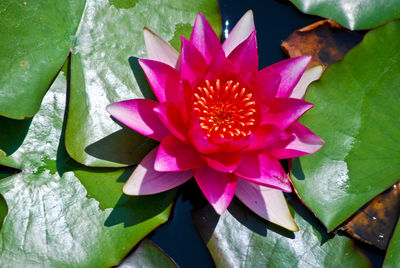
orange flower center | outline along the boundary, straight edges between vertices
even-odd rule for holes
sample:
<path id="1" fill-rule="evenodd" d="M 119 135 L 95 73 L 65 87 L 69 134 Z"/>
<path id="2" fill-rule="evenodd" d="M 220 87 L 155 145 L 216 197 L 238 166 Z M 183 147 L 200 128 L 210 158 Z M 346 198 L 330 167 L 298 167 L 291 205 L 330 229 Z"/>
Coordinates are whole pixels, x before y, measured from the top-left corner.
<path id="1" fill-rule="evenodd" d="M 227 81 L 224 85 L 220 80 L 216 80 L 215 84 L 212 85 L 209 80 L 205 80 L 205 86 L 195 89 L 194 94 L 194 112 L 198 117 L 200 122 L 200 126 L 205 132 L 208 137 L 231 138 L 235 139 L 244 138 L 251 134 L 255 127 L 256 121 L 256 103 L 252 93 L 244 87 L 240 86 L 239 82 Z"/>

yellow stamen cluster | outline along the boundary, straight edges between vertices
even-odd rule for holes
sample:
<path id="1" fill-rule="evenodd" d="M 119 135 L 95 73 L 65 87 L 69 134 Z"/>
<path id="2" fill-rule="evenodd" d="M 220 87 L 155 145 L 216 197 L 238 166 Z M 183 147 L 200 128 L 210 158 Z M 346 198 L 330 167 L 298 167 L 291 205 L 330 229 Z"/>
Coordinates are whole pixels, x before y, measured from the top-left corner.
<path id="1" fill-rule="evenodd" d="M 200 122 L 200 126 L 205 132 L 208 137 L 216 137 L 230 139 L 244 138 L 251 134 L 255 127 L 256 121 L 256 103 L 253 95 L 248 89 L 240 86 L 239 82 L 228 81 L 222 84 L 219 79 L 212 85 L 209 80 L 205 80 L 205 85 L 194 90 L 194 112 L 198 117 Z"/>

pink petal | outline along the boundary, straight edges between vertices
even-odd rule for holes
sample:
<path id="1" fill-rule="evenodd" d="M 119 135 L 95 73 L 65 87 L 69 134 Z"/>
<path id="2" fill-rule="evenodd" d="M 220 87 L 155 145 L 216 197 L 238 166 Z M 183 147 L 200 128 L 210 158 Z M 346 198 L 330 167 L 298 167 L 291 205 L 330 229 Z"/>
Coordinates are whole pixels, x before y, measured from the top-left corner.
<path id="1" fill-rule="evenodd" d="M 132 99 L 111 104 L 107 106 L 106 110 L 115 118 L 130 128 L 152 139 L 159 141 L 170 134 L 169 130 L 166 128 L 153 110 L 154 107 L 158 105 L 158 102 L 148 99 Z"/>
<path id="2" fill-rule="evenodd" d="M 236 169 L 240 162 L 241 158 L 240 154 L 238 153 L 225 153 L 221 152 L 219 153 L 211 154 L 204 156 L 204 158 L 209 166 L 214 169 L 221 172 L 231 173 Z"/>
<path id="3" fill-rule="evenodd" d="M 321 76 L 323 72 L 323 67 L 322 65 L 318 65 L 305 71 L 301 78 L 294 89 L 289 97 L 292 98 L 303 99 L 307 89 L 310 84 L 314 81 L 318 80 Z"/>
<path id="4" fill-rule="evenodd" d="M 169 190 L 178 186 L 184 183 L 193 177 L 192 170 L 181 172 L 159 172 L 154 170 L 154 164 L 158 148 L 157 146 L 145 157 L 132 174 L 129 179 L 126 183 L 123 188 L 123 192 L 128 195 L 147 195 L 154 194 Z"/>
<path id="5" fill-rule="evenodd" d="M 226 209 L 229 205 L 235 193 L 236 188 L 238 180 L 236 176 L 230 173 L 222 173 L 215 170 L 211 168 L 206 165 L 200 167 L 193 170 L 193 173 L 197 183 L 205 196 L 210 203 L 218 214 L 222 214 Z"/>
<path id="6" fill-rule="evenodd" d="M 269 107 L 270 109 L 262 119 L 262 124 L 271 124 L 276 126 L 283 130 L 290 126 L 294 122 L 299 118 L 307 111 L 313 107 L 313 104 L 312 104 L 300 99 L 282 98 L 275 98 Z"/>
<path id="7" fill-rule="evenodd" d="M 174 68 L 176 67 L 179 58 L 179 54 L 171 45 L 150 29 L 144 26 L 143 34 L 147 53 L 147 57 L 152 60 L 159 61 L 169 65 Z"/>
<path id="8" fill-rule="evenodd" d="M 273 100 L 277 92 L 281 78 L 279 74 L 269 73 L 267 72 L 263 72 L 259 71 L 261 72 L 257 72 L 252 81 L 251 81 L 255 97 L 258 102 L 261 103 L 265 105 L 269 105 Z"/>
<path id="9" fill-rule="evenodd" d="M 169 102 L 164 102 L 154 107 L 154 111 L 159 117 L 163 124 L 168 128 L 171 133 L 182 141 L 186 141 L 187 139 L 187 128 L 181 117 L 180 111 L 179 110 L 173 103 Z"/>
<path id="10" fill-rule="evenodd" d="M 219 151 L 220 147 L 216 145 L 212 144 L 208 141 L 207 137 L 204 132 L 200 127 L 199 124 L 198 119 L 195 118 L 192 122 L 192 125 L 189 131 L 189 138 L 191 142 L 198 151 L 204 154 L 214 153 Z"/>
<path id="11" fill-rule="evenodd" d="M 253 31 L 247 39 L 239 45 L 229 54 L 228 58 L 233 64 L 237 73 L 250 72 L 257 72 L 258 68 L 258 54 L 257 50 L 256 31 Z"/>
<path id="12" fill-rule="evenodd" d="M 290 182 L 286 174 L 279 161 L 271 155 L 265 151 L 261 152 L 253 152 L 242 155 L 242 159 L 238 167 L 235 172 L 236 175 L 257 184 L 278 189 L 287 192 L 291 192 Z"/>
<path id="13" fill-rule="evenodd" d="M 251 140 L 250 138 L 240 139 L 231 139 L 216 137 L 211 137 L 208 139 L 210 143 L 218 145 L 219 149 L 219 151 L 224 152 L 234 152 L 242 150 L 248 146 L 250 144 Z"/>
<path id="14" fill-rule="evenodd" d="M 187 80 L 181 80 L 180 83 L 179 88 L 179 92 L 175 102 L 179 110 L 185 125 L 189 125 L 189 122 L 192 115 L 193 104 L 192 103 L 193 94 L 191 85 L 190 84 Z"/>
<path id="15" fill-rule="evenodd" d="M 178 91 L 179 83 L 179 73 L 175 69 L 168 65 L 164 63 L 152 60 L 144 59 L 138 59 L 139 63 L 143 70 L 157 98 L 160 102 L 164 102 L 172 99 L 176 97 Z"/>
<path id="16" fill-rule="evenodd" d="M 200 156 L 199 152 L 197 151 L 190 145 L 182 142 L 173 136 L 169 136 L 163 139 L 159 147 L 154 165 L 154 169 L 161 172 L 172 171 L 182 171 L 192 169 L 198 167 L 204 163 L 203 159 Z"/>
<path id="17" fill-rule="evenodd" d="M 190 38 L 190 42 L 194 45 L 203 56 L 208 64 L 212 59 L 218 52 L 222 50 L 222 46 L 218 37 L 202 13 L 200 12 L 197 16 L 195 22 L 193 30 Z"/>
<path id="18" fill-rule="evenodd" d="M 283 148 L 269 149 L 271 154 L 278 159 L 284 159 L 302 156 L 304 155 L 311 154 L 315 153 L 317 151 L 323 146 L 324 142 L 320 137 L 316 135 L 310 130 L 298 122 L 294 122 L 287 130 L 288 133 L 292 133 L 296 137 Z"/>
<path id="19" fill-rule="evenodd" d="M 181 61 L 180 65 L 181 77 L 182 79 L 186 79 L 188 81 L 192 84 L 197 83 L 202 79 L 207 70 L 208 66 L 204 58 L 198 50 L 188 41 L 183 37 L 181 37 L 182 48 L 181 51 Z"/>
<path id="20" fill-rule="evenodd" d="M 229 34 L 227 39 L 224 42 L 222 46 L 226 56 L 227 56 L 241 43 L 255 30 L 254 19 L 252 10 L 248 10 L 242 17 Z"/>
<path id="21" fill-rule="evenodd" d="M 290 95 L 303 74 L 308 64 L 311 59 L 311 56 L 301 56 L 299 57 L 291 58 L 276 63 L 265 68 L 260 71 L 261 72 L 280 74 L 281 80 L 278 91 L 277 92 L 276 97 L 286 97 L 290 96 Z"/>
<path id="22" fill-rule="evenodd" d="M 226 58 L 224 53 L 222 50 L 221 52 L 217 54 L 211 62 L 208 68 L 205 78 L 206 79 L 210 81 L 214 81 L 218 79 L 222 81 L 235 80 L 236 74 L 234 68 L 234 67 L 230 61 Z"/>
<path id="23" fill-rule="evenodd" d="M 299 230 L 290 212 L 283 194 L 282 191 L 266 187 L 251 183 L 245 180 L 239 179 L 238 184 L 236 191 L 236 196 L 248 207 L 255 213 L 261 217 L 269 221 L 282 227 L 295 232 Z"/>
<path id="24" fill-rule="evenodd" d="M 253 134 L 252 140 L 250 144 L 246 149 L 245 147 L 245 151 L 253 151 L 263 149 L 267 146 L 281 140 L 282 138 L 286 138 L 287 134 L 277 127 L 272 125 L 260 125 Z"/>

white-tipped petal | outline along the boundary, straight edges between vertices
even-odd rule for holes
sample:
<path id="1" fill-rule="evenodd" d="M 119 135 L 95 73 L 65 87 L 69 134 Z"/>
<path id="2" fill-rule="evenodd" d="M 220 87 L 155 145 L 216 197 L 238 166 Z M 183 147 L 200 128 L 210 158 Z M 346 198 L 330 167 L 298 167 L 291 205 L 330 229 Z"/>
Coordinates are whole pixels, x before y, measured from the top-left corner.
<path id="1" fill-rule="evenodd" d="M 191 170 L 180 172 L 159 172 L 154 170 L 154 164 L 158 148 L 157 147 L 150 151 L 147 155 L 137 167 L 130 177 L 126 183 L 123 188 L 123 192 L 128 195 L 147 195 L 154 194 L 166 191 L 176 187 L 184 183 L 194 176 L 193 175 Z"/>
<path id="2" fill-rule="evenodd" d="M 240 178 L 236 190 L 236 196 L 248 207 L 255 213 L 261 217 L 271 222 L 289 230 L 294 231 L 298 231 L 299 229 L 294 220 L 290 212 L 283 194 L 282 191 L 254 184 Z"/>
<path id="3" fill-rule="evenodd" d="M 229 34 L 227 39 L 224 42 L 222 46 L 224 50 L 226 56 L 227 56 L 241 43 L 248 38 L 251 33 L 255 30 L 254 19 L 253 13 L 252 10 L 248 10 L 242 17 Z"/>
<path id="4" fill-rule="evenodd" d="M 289 97 L 292 98 L 303 99 L 307 89 L 310 84 L 314 81 L 318 80 L 321 76 L 323 72 L 323 68 L 322 64 L 317 66 L 313 67 L 305 71 L 301 78 Z"/>
<path id="5" fill-rule="evenodd" d="M 159 61 L 169 65 L 174 68 L 176 68 L 179 57 L 179 53 L 167 42 L 149 28 L 145 27 L 143 31 L 144 38 L 147 54 L 148 59 Z"/>

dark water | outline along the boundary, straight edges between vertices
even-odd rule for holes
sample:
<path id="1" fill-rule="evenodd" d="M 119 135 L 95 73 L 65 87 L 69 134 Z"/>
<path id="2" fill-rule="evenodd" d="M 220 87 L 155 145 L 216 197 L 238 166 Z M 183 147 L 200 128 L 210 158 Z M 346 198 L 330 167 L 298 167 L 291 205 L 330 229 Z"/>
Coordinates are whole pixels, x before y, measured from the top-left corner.
<path id="1" fill-rule="evenodd" d="M 302 14 L 291 4 L 287 1 L 283 0 L 278 1 L 276 0 L 219 0 L 222 16 L 223 30 L 230 30 L 247 10 L 251 9 L 254 13 L 259 53 L 260 69 L 276 62 L 287 58 L 279 45 L 294 31 L 310 24 L 320 19 L 319 17 Z M 191 216 L 191 210 L 202 206 L 207 203 L 193 180 L 183 186 L 171 219 L 164 225 L 156 229 L 150 237 L 152 241 L 165 251 L 168 255 L 172 257 L 181 268 L 204 268 L 215 267 L 210 255 L 205 245 L 194 227 Z M 375 267 L 380 267 L 383 259 L 383 253 L 376 250 L 361 243 L 357 243 L 364 253 L 368 255 Z"/>

